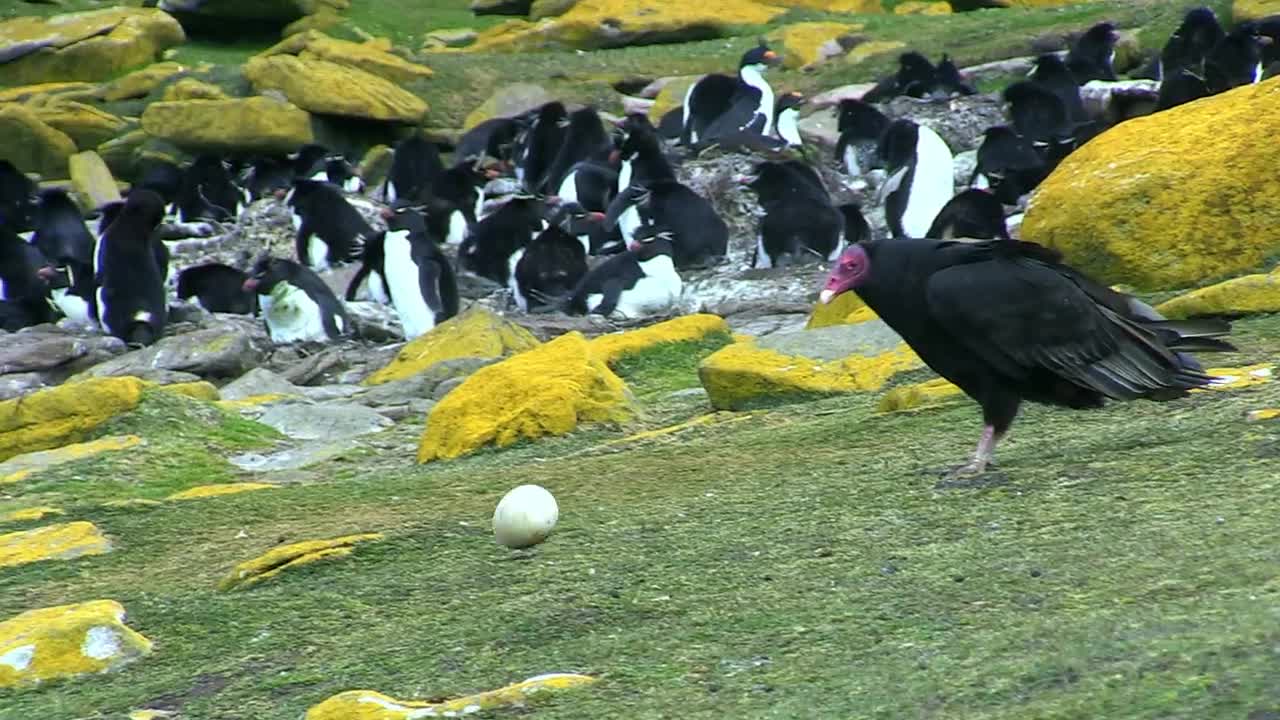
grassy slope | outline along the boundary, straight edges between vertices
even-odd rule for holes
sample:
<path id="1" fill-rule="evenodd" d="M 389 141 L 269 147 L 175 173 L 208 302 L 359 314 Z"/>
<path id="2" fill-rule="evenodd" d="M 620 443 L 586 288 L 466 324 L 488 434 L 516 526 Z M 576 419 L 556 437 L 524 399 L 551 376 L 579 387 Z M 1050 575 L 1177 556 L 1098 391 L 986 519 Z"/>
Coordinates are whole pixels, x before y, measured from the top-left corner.
<path id="1" fill-rule="evenodd" d="M 648 412 L 648 423 L 625 430 L 602 428 L 449 463 L 419 467 L 410 462 L 417 423 L 406 423 L 377 438 L 380 446 L 327 466 L 324 482 L 138 510 L 100 508 L 81 486 L 60 498 L 76 517 L 97 522 L 117 545 L 112 555 L 21 567 L 0 574 L 0 608 L 20 609 L 106 597 L 124 602 L 132 625 L 156 642 L 156 654 L 119 673 L 0 694 L 2 720 L 113 717 L 142 706 L 181 708 L 183 718 L 294 720 L 314 702 L 346 689 L 369 688 L 404 698 L 447 696 L 486 689 L 542 672 L 573 670 L 600 674 L 599 685 L 558 696 L 536 712 L 539 718 L 658 717 L 1242 718 L 1252 711 L 1280 708 L 1280 680 L 1274 670 L 1277 592 L 1274 528 L 1280 424 L 1245 424 L 1245 411 L 1280 403 L 1280 384 L 1209 394 L 1165 405 L 1135 402 L 1087 413 L 1030 407 L 999 455 L 1009 481 L 984 487 L 939 488 L 934 471 L 960 460 L 977 436 L 977 413 L 968 403 L 902 415 L 874 416 L 874 396 L 836 398 L 719 419 L 717 423 L 647 440 L 618 443 L 628 433 L 705 413 L 697 399 L 669 399 L 667 391 L 692 385 L 693 357 L 668 353 L 633 362 L 627 370 Z M 255 590 L 227 595 L 212 589 L 231 566 L 279 543 L 365 531 L 386 532 L 385 542 L 360 548 L 352 559 L 302 569 Z M 523 481 L 542 484 L 557 494 L 562 524 L 549 542 L 530 553 L 511 553 L 492 543 L 487 520 L 500 494 Z M 1213 359 L 1234 364 L 1272 359 L 1280 348 L 1280 316 L 1237 323 L 1242 354 Z M 120 470 L 101 459 L 61 473 L 102 479 Z M 235 429 L 219 433 L 227 448 L 264 439 Z M 100 494 L 130 495 L 127 483 L 100 480 Z M 39 500 L 58 503 L 58 490 L 44 485 Z M 21 495 L 0 510 L 34 503 Z M 155 427 L 157 449 L 172 437 Z"/>

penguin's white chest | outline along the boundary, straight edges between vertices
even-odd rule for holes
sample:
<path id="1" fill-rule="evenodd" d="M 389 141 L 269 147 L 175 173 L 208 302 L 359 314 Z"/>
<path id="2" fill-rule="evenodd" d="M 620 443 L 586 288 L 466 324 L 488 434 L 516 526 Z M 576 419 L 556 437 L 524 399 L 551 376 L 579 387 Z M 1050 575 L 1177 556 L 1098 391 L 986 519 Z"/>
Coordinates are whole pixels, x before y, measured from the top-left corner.
<path id="1" fill-rule="evenodd" d="M 407 339 L 415 338 L 435 327 L 435 311 L 428 306 L 423 296 L 419 282 L 419 269 L 411 255 L 411 246 L 407 231 L 387 232 L 385 239 L 385 270 L 392 301 Z"/>
<path id="2" fill-rule="evenodd" d="M 323 310 L 304 290 L 286 282 L 279 282 L 268 296 L 259 296 L 260 308 L 273 342 L 282 344 L 303 341 L 327 341 L 328 337 L 323 324 Z M 342 319 L 339 315 L 334 319 L 340 332 L 344 329 Z"/>
<path id="3" fill-rule="evenodd" d="M 903 231 L 911 238 L 924 238 L 938 213 L 954 195 L 954 180 L 953 157 L 946 143 L 935 132 L 920 124 L 916 152 L 916 164 L 910 187 L 907 205 L 902 218 Z"/>
<path id="4" fill-rule="evenodd" d="M 468 229 L 465 216 L 461 210 L 453 210 L 450 214 L 446 238 L 446 243 L 454 245 L 459 245 L 465 240 Z"/>
<path id="5" fill-rule="evenodd" d="M 645 275 L 633 287 L 623 291 L 617 304 L 615 312 L 628 318 L 636 318 L 663 312 L 667 310 L 678 301 L 682 293 L 683 285 L 682 280 L 675 269 L 672 258 L 667 255 L 658 255 L 646 261 L 640 261 L 640 266 Z M 592 304 L 589 297 L 589 307 L 598 304 L 599 298 Z"/>

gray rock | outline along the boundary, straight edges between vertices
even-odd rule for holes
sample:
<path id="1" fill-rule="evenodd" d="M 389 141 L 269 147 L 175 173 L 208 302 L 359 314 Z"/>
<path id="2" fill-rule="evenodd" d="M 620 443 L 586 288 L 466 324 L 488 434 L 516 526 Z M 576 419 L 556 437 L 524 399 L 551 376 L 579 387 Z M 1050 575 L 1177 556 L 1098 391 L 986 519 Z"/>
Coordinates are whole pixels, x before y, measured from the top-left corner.
<path id="1" fill-rule="evenodd" d="M 877 356 L 894 348 L 902 341 L 899 335 L 881 320 L 877 319 L 852 325 L 838 325 L 785 333 L 776 333 L 758 340 L 758 347 L 773 350 L 782 354 L 804 357 L 822 361 L 838 360 L 854 354 Z"/>
<path id="2" fill-rule="evenodd" d="M 848 99 L 860 99 L 875 86 L 875 83 L 858 83 L 837 87 L 817 94 L 810 98 L 807 104 L 815 108 L 822 108 L 837 105 L 842 101 Z"/>
<path id="3" fill-rule="evenodd" d="M 455 377 L 444 381 L 438 384 L 432 394 L 432 399 L 438 401 L 444 398 L 444 396 L 460 385 L 467 379 L 463 377 Z"/>
<path id="4" fill-rule="evenodd" d="M 333 441 L 381 431 L 391 425 L 391 421 L 371 409 L 360 405 L 337 403 L 328 403 L 317 405 L 289 404 L 270 407 L 257 418 L 258 422 L 271 427 L 293 439 Z"/>
<path id="5" fill-rule="evenodd" d="M 365 391 L 365 387 L 354 384 L 332 384 L 310 387 L 298 388 L 307 399 L 317 402 L 324 402 L 349 398 Z"/>
<path id="6" fill-rule="evenodd" d="M 953 154 L 976 148 L 983 133 L 989 126 L 1007 123 L 1002 100 L 997 94 L 979 94 L 970 96 L 935 99 L 895 98 L 881 107 L 886 114 L 894 118 L 906 117 L 929 127 L 939 134 L 949 146 Z"/>
<path id="7" fill-rule="evenodd" d="M 469 45 L 477 39 L 479 33 L 471 28 L 453 28 L 430 31 L 424 35 L 424 47 L 461 47 Z"/>
<path id="8" fill-rule="evenodd" d="M 265 335 L 254 336 L 246 333 L 235 324 L 221 324 L 192 332 L 168 336 L 151 346 L 122 355 L 92 368 L 80 376 L 87 377 L 99 377 L 133 375 L 140 376 L 157 370 L 190 373 L 203 377 L 237 377 L 260 364 L 265 356 L 265 346 L 260 342 Z"/>
<path id="9" fill-rule="evenodd" d="M 39 389 L 49 386 L 53 383 L 48 382 L 44 373 L 17 373 L 0 376 L 0 401 L 7 400 L 22 396 Z"/>
<path id="10" fill-rule="evenodd" d="M 377 302 L 345 302 L 346 309 L 355 327 L 355 333 L 357 337 L 376 342 L 393 342 L 404 338 L 398 315 L 392 307 Z"/>
<path id="11" fill-rule="evenodd" d="M 220 389 L 220 395 L 223 400 L 240 400 L 251 396 L 272 394 L 295 395 L 302 396 L 303 392 L 297 386 L 273 372 L 264 368 L 255 368 Z"/>
<path id="12" fill-rule="evenodd" d="M 976 167 L 977 161 L 977 149 L 956 153 L 953 157 L 953 165 L 954 179 L 956 191 L 958 193 L 969 187 L 970 180 Z"/>
<path id="13" fill-rule="evenodd" d="M 797 125 L 803 141 L 808 144 L 815 144 L 833 148 L 837 144 L 839 137 L 837 112 L 835 106 L 829 106 L 818 109 L 800 120 Z"/>
<path id="14" fill-rule="evenodd" d="M 705 388 L 699 386 L 673 391 L 667 394 L 668 398 L 676 399 L 689 398 L 707 398 L 707 393 Z"/>
<path id="15" fill-rule="evenodd" d="M 70 333 L 51 326 L 43 326 L 16 333 L 0 335 L 0 375 L 55 370 L 83 358 L 98 362 L 125 352 L 127 346 L 120 339 L 107 335 Z"/>
<path id="16" fill-rule="evenodd" d="M 437 363 L 418 375 L 370 387 L 352 400 L 368 406 L 377 407 L 401 405 L 415 399 L 424 399 L 432 397 L 440 384 L 451 379 L 464 378 L 482 367 L 497 362 L 500 358 L 458 358 Z"/>
<path id="17" fill-rule="evenodd" d="M 299 469 L 334 458 L 356 446 L 354 440 L 337 440 L 337 441 L 305 443 L 297 447 L 269 454 L 247 453 L 230 457 L 228 461 L 240 469 L 253 472 L 275 472 Z"/>

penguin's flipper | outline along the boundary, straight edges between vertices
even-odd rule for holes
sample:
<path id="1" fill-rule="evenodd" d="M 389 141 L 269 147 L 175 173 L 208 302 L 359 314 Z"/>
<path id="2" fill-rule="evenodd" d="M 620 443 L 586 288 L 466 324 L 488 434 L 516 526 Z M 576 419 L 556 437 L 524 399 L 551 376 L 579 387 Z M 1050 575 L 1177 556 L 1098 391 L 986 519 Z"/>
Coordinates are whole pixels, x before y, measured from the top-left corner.
<path id="1" fill-rule="evenodd" d="M 595 308 L 590 310 L 591 313 L 602 315 L 608 317 L 614 312 L 624 289 L 620 280 L 616 279 L 610 279 L 603 284 L 603 296 L 601 301 Z"/>

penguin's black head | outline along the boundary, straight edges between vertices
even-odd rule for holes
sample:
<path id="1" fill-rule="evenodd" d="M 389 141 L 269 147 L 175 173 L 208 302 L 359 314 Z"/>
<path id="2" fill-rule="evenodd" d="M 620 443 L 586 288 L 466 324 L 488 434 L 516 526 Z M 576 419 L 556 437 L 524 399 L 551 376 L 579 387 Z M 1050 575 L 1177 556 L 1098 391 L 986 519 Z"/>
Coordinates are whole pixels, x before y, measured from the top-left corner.
<path id="1" fill-rule="evenodd" d="M 889 119 L 885 114 L 870 104 L 856 99 L 847 99 L 840 102 L 838 108 L 838 131 L 843 134 L 848 133 L 852 139 L 861 140 L 874 140 L 880 137 L 889 124 Z"/>
<path id="2" fill-rule="evenodd" d="M 157 192 L 144 188 L 137 188 L 130 191 L 123 204 L 119 209 L 115 221 L 122 221 L 127 220 L 136 224 L 137 229 L 148 234 L 157 227 L 163 219 L 165 212 L 163 199 Z M 104 218 L 106 212 L 104 207 Z"/>
<path id="3" fill-rule="evenodd" d="M 760 45 L 746 52 L 741 58 L 739 67 L 742 68 L 750 66 L 762 71 L 769 66 L 779 64 L 781 60 L 780 56 L 772 50 L 766 44 L 761 43 Z"/>
<path id="4" fill-rule="evenodd" d="M 1193 8 L 1186 13 L 1183 20 L 1184 25 L 1190 27 L 1198 26 L 1219 25 L 1219 22 L 1215 12 L 1211 8 L 1204 6 Z"/>
<path id="5" fill-rule="evenodd" d="M 329 152 L 328 148 L 322 145 L 312 143 L 304 145 L 297 151 L 288 155 L 289 159 L 295 161 L 299 167 L 308 166 L 312 163 L 328 156 Z"/>
<path id="6" fill-rule="evenodd" d="M 1055 53 L 1047 53 L 1036 58 L 1028 77 L 1034 81 L 1049 84 L 1056 82 L 1070 83 L 1074 85 L 1078 84 L 1062 57 Z"/>
<path id="7" fill-rule="evenodd" d="M 553 124 L 562 127 L 567 125 L 567 112 L 565 107 L 561 101 L 551 101 L 541 106 L 538 110 L 536 120 L 536 125 L 549 125 Z"/>
<path id="8" fill-rule="evenodd" d="M 847 242 L 851 244 L 867 241 L 871 239 L 871 228 L 861 211 L 860 206 L 855 201 L 839 205 L 837 209 L 843 217 L 844 223 L 844 235 Z"/>
<path id="9" fill-rule="evenodd" d="M 912 76 L 932 76 L 936 69 L 930 61 L 922 54 L 918 52 L 911 51 L 904 53 L 899 56 L 899 65 L 901 71 Z"/>
<path id="10" fill-rule="evenodd" d="M 1108 51 L 1119 39 L 1119 34 L 1115 25 L 1107 20 L 1096 24 L 1088 29 L 1081 38 L 1081 43 L 1088 43 L 1097 48 L 1106 48 Z"/>
<path id="11" fill-rule="evenodd" d="M 633 236 L 633 240 L 628 247 L 630 251 L 635 253 L 638 260 L 645 261 L 660 255 L 672 255 L 674 251 L 674 233 L 663 225 L 647 224 L 637 228 Z"/>
<path id="12" fill-rule="evenodd" d="M 82 215 L 79 207 L 65 189 L 59 188 L 47 188 L 40 191 L 39 198 L 38 214 L 42 222 L 57 215 L 61 215 L 70 212 L 77 216 Z"/>
<path id="13" fill-rule="evenodd" d="M 880 139 L 877 150 L 877 154 L 886 165 L 888 170 L 892 173 L 911 162 L 915 155 L 919 134 L 919 126 L 913 121 L 902 117 L 891 122 Z"/>
<path id="14" fill-rule="evenodd" d="M 568 234 L 573 236 L 588 234 L 595 226 L 604 222 L 606 216 L 603 212 L 589 211 L 576 202 L 561 203 L 555 210 L 549 222 L 558 226 Z"/>
<path id="15" fill-rule="evenodd" d="M 588 106 L 575 111 L 569 115 L 569 126 L 579 131 L 591 131 L 598 128 L 603 130 L 603 123 L 598 113 L 595 108 Z"/>
<path id="16" fill-rule="evenodd" d="M 278 283 L 287 281 L 294 277 L 301 268 L 298 264 L 286 259 L 263 255 L 255 263 L 249 272 L 249 276 L 242 284 L 242 290 L 263 295 L 269 295 Z"/>
<path id="17" fill-rule="evenodd" d="M 646 117 L 642 115 L 630 115 L 620 126 L 623 136 L 616 149 L 610 156 L 611 163 L 615 163 L 621 160 L 631 160 L 640 152 L 646 148 L 661 150 L 656 130 Z"/>
<path id="18" fill-rule="evenodd" d="M 806 102 L 804 96 L 797 92 L 787 92 L 778 97 L 775 105 L 777 114 L 788 109 L 797 108 Z"/>

